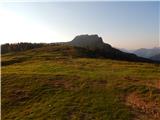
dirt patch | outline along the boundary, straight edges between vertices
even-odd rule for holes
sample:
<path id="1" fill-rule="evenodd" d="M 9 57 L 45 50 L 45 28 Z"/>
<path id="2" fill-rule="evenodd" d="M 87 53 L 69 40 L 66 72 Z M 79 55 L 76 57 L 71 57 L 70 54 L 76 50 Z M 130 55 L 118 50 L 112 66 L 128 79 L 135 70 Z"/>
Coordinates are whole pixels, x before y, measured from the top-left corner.
<path id="1" fill-rule="evenodd" d="M 160 120 L 160 110 L 159 105 L 160 103 L 152 101 L 147 101 L 143 99 L 142 98 L 139 94 L 135 93 L 133 93 L 129 94 L 126 98 L 126 103 L 127 105 L 132 107 L 137 113 L 138 115 L 136 117 L 146 116 L 144 117 L 148 118 L 148 120 Z M 140 120 L 138 119 L 136 118 L 136 120 Z"/>

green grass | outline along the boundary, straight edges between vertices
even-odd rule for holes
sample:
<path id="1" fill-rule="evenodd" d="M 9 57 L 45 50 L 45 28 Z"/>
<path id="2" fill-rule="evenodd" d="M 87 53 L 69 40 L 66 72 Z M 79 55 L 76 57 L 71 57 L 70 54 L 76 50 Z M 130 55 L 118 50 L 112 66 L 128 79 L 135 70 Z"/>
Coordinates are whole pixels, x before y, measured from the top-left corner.
<path id="1" fill-rule="evenodd" d="M 108 59 L 85 58 L 75 57 L 75 52 L 73 48 L 58 47 L 56 48 L 40 48 L 24 52 L 2 55 L 2 62 L 6 62 L 11 63 L 3 65 L 1 69 L 2 73 L 2 120 L 31 120 L 29 119 L 38 120 L 130 120 L 135 119 L 136 115 L 141 116 L 141 113 L 136 113 L 137 110 L 126 104 L 125 97 L 129 94 L 135 92 L 141 95 L 143 99 L 152 102 L 160 101 L 159 88 L 156 87 L 160 74 L 160 66 L 152 64 L 110 60 Z M 19 62 L 14 62 L 13 61 L 23 57 L 23 60 Z M 147 96 L 152 92 L 151 98 Z M 160 105 L 160 102 L 157 104 Z"/>

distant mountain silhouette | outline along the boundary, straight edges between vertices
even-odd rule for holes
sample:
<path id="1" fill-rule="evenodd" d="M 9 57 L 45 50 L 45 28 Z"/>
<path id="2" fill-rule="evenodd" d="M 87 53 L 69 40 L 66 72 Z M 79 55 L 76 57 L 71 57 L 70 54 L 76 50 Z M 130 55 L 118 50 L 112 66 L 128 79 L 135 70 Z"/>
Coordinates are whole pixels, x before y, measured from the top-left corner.
<path id="1" fill-rule="evenodd" d="M 158 55 L 155 55 L 151 57 L 150 58 L 150 59 L 158 61 L 160 61 L 160 54 L 156 54 Z"/>
<path id="2" fill-rule="evenodd" d="M 68 42 L 72 45 L 85 48 L 92 50 L 99 49 L 107 48 L 111 48 L 112 47 L 108 44 L 104 44 L 104 43 L 102 39 L 102 38 L 97 35 L 78 35 L 80 36 L 76 36 L 71 42 Z"/>
<path id="3" fill-rule="evenodd" d="M 145 62 L 156 63 L 160 63 L 160 62 L 155 61 L 150 59 L 139 57 L 137 55 L 130 53 L 123 52 L 115 48 L 110 45 L 103 42 L 102 38 L 97 35 L 78 35 L 80 36 L 76 36 L 72 41 L 63 43 L 49 43 L 51 44 L 40 43 L 34 44 L 36 43 L 23 43 L 11 44 L 7 44 L 1 45 L 1 52 L 4 54 L 12 52 L 19 52 L 32 51 L 32 49 L 38 52 L 42 51 L 44 48 L 44 52 L 53 51 L 62 52 L 64 56 L 78 57 L 82 57 L 101 58 L 105 58 L 117 60 L 122 60 L 140 62 Z M 4 63 L 7 64 L 9 63 Z M 15 62 L 14 60 L 13 62 Z M 21 62 L 21 59 L 20 60 Z M 19 60 L 18 61 L 19 63 Z"/>
<path id="4" fill-rule="evenodd" d="M 72 46 L 74 46 L 84 48 L 90 50 L 91 50 L 104 57 L 107 58 L 119 60 L 136 61 L 148 62 L 152 62 L 154 61 L 145 58 L 139 57 L 134 54 L 130 54 L 130 53 L 123 52 L 115 48 L 114 48 L 110 45 L 103 42 L 102 38 L 97 35 L 80 35 L 78 36 L 77 36 L 71 41 L 66 44 L 68 44 Z"/>
<path id="5" fill-rule="evenodd" d="M 154 48 L 149 49 L 143 48 L 133 51 L 135 52 L 132 52 L 138 56 L 146 58 L 149 58 L 158 54 L 160 54 L 160 48 L 159 47 L 156 47 Z"/>
<path id="6" fill-rule="evenodd" d="M 116 48 L 118 49 L 122 51 L 123 52 L 132 53 L 136 50 L 132 50 L 123 48 Z"/>

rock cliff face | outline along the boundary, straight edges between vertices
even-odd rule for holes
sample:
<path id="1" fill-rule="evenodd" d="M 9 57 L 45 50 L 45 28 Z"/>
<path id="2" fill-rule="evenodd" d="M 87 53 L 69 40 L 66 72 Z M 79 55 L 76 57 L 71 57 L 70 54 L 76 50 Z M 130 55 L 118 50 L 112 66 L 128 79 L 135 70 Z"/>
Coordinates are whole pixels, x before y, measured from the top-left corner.
<path id="1" fill-rule="evenodd" d="M 104 49 L 106 47 L 110 47 L 108 48 L 112 47 L 108 44 L 105 44 L 102 39 L 102 38 L 97 35 L 78 35 L 80 36 L 76 36 L 70 43 L 69 41 L 69 44 L 74 46 L 81 47 L 93 50 L 98 49 Z"/>
<path id="2" fill-rule="evenodd" d="M 81 35 L 77 36 L 71 41 L 65 44 L 68 44 L 72 46 L 84 48 L 90 50 L 91 50 L 99 56 L 101 56 L 105 58 L 120 60 L 134 61 L 151 62 L 153 61 L 148 59 L 147 59 L 140 57 L 139 57 L 134 54 L 126 53 L 119 50 L 115 48 L 110 45 L 103 42 L 102 38 L 97 35 Z"/>

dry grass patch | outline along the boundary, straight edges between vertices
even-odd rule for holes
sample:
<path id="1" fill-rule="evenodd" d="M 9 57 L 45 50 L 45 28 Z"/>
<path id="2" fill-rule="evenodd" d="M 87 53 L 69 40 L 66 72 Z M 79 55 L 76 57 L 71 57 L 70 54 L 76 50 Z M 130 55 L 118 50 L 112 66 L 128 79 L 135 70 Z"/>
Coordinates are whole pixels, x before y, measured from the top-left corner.
<path id="1" fill-rule="evenodd" d="M 135 110 L 133 111 L 137 111 L 139 117 L 138 119 L 136 118 L 137 120 L 141 120 L 141 116 L 146 116 L 146 118 L 148 118 L 150 120 L 159 120 L 160 118 L 160 103 L 159 103 L 155 101 L 148 101 L 143 98 L 142 97 L 140 94 L 134 92 L 130 94 L 126 97 L 126 103 L 127 105 L 132 107 Z"/>

